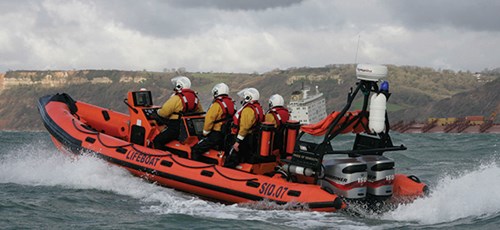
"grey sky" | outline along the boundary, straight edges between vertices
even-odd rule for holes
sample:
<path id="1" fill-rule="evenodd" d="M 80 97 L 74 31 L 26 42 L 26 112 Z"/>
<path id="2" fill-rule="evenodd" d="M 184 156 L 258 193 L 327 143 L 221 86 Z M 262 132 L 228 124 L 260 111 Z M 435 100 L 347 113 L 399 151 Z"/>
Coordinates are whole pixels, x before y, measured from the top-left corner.
<path id="1" fill-rule="evenodd" d="M 0 71 L 30 69 L 111 69 L 160 71 L 167 69 L 183 67 L 189 71 L 264 72 L 277 68 L 285 69 L 290 67 L 317 66 L 355 62 L 357 44 L 360 37 L 357 62 L 403 65 L 413 65 L 445 69 L 478 71 L 500 67 L 500 0 L 448 0 L 426 1 L 404 0 L 379 1 L 293 0 L 173 0 L 167 1 L 137 0 L 24 0 L 8 1 L 0 0 Z"/>

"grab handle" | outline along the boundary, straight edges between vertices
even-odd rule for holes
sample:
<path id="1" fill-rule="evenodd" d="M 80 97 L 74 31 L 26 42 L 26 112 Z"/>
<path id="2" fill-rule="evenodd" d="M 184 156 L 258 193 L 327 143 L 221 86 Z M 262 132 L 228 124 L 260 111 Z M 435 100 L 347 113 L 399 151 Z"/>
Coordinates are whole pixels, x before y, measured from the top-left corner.
<path id="1" fill-rule="evenodd" d="M 124 99 L 123 101 L 128 107 L 134 111 L 134 113 L 138 114 L 138 110 L 137 109 L 133 107 L 129 104 L 127 99 Z"/>

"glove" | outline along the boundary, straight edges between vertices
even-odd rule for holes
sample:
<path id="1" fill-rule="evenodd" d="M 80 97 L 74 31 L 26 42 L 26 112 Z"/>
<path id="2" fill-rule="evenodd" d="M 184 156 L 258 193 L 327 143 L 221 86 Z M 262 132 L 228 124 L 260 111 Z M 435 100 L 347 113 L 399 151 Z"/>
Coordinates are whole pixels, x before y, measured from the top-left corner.
<path id="1" fill-rule="evenodd" d="M 152 113 L 151 116 L 156 122 L 159 126 L 165 125 L 166 123 L 166 119 L 158 115 L 156 111 Z"/>

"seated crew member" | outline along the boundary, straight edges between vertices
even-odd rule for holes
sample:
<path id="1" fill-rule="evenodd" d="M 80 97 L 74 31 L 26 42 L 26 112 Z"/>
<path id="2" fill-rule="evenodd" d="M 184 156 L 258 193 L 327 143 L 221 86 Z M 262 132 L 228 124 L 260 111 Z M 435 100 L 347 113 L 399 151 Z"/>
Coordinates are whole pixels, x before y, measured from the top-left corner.
<path id="1" fill-rule="evenodd" d="M 284 107 L 284 100 L 282 96 L 278 94 L 275 94 L 270 97 L 269 102 L 269 110 L 266 112 L 265 119 L 266 122 L 270 122 L 274 124 L 276 128 L 280 128 L 283 125 L 288 121 L 290 116 L 289 113 L 288 109 Z"/>
<path id="2" fill-rule="evenodd" d="M 230 134 L 221 129 L 225 125 L 229 123 L 236 110 L 233 100 L 228 96 L 229 88 L 225 83 L 220 83 L 213 86 L 212 92 L 214 99 L 205 116 L 203 131 L 204 138 L 197 143 L 192 149 L 191 155 L 193 160 L 202 160 L 202 154 L 212 148 L 219 146 L 220 148 L 224 147 L 225 134 L 226 135 Z"/>
<path id="3" fill-rule="evenodd" d="M 239 109 L 233 117 L 233 125 L 232 134 L 236 136 L 235 141 L 227 159 L 226 160 L 226 167 L 236 167 L 240 162 L 247 161 L 251 156 L 251 152 L 254 151 L 256 142 L 251 139 L 253 139 L 251 133 L 257 128 L 260 123 L 264 121 L 264 115 L 263 110 L 258 101 L 260 95 L 258 90 L 254 88 L 246 88 L 237 93 L 239 97 L 244 98 L 241 102 L 243 106 Z"/>
<path id="4" fill-rule="evenodd" d="M 269 102 L 269 110 L 266 112 L 265 119 L 266 122 L 270 122 L 274 124 L 276 129 L 275 132 L 273 145 L 273 149 L 282 149 L 284 134 L 284 125 L 288 122 L 290 115 L 288 109 L 284 107 L 284 100 L 282 96 L 278 94 L 275 94 L 270 97 Z"/>
<path id="5" fill-rule="evenodd" d="M 156 113 L 163 119 L 168 119 L 166 123 L 167 127 L 156 136 L 153 141 L 154 148 L 158 149 L 167 150 L 165 144 L 178 138 L 180 131 L 181 120 L 179 119 L 181 114 L 196 112 L 203 112 L 201 104 L 195 91 L 191 90 L 191 81 L 186 76 L 179 76 L 172 79 L 171 81 L 174 86 L 174 93 L 163 105 Z"/>

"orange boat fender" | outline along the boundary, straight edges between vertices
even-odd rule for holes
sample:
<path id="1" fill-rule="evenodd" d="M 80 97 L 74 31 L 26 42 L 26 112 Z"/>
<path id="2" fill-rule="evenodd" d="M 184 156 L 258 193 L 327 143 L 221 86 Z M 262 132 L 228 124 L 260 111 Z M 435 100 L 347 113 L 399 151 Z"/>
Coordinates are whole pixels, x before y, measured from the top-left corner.
<path id="1" fill-rule="evenodd" d="M 290 155 L 292 155 L 293 154 L 299 129 L 300 129 L 300 124 L 298 121 L 292 120 L 288 120 L 286 124 L 285 123 L 286 131 L 286 137 L 285 152 Z"/>
<path id="2" fill-rule="evenodd" d="M 260 156 L 265 157 L 270 156 L 271 151 L 272 147 L 272 137 L 274 129 L 274 125 L 270 122 L 264 122 L 262 123 L 261 124 L 261 134 L 260 149 L 259 154 L 260 152 Z"/>
<path id="3" fill-rule="evenodd" d="M 427 195 L 429 191 L 428 186 L 421 182 L 419 178 L 413 175 L 408 176 L 406 175 L 400 174 L 396 174 L 395 177 L 393 184 L 393 195 L 398 196 L 404 197 L 407 196 L 422 196 Z"/>

